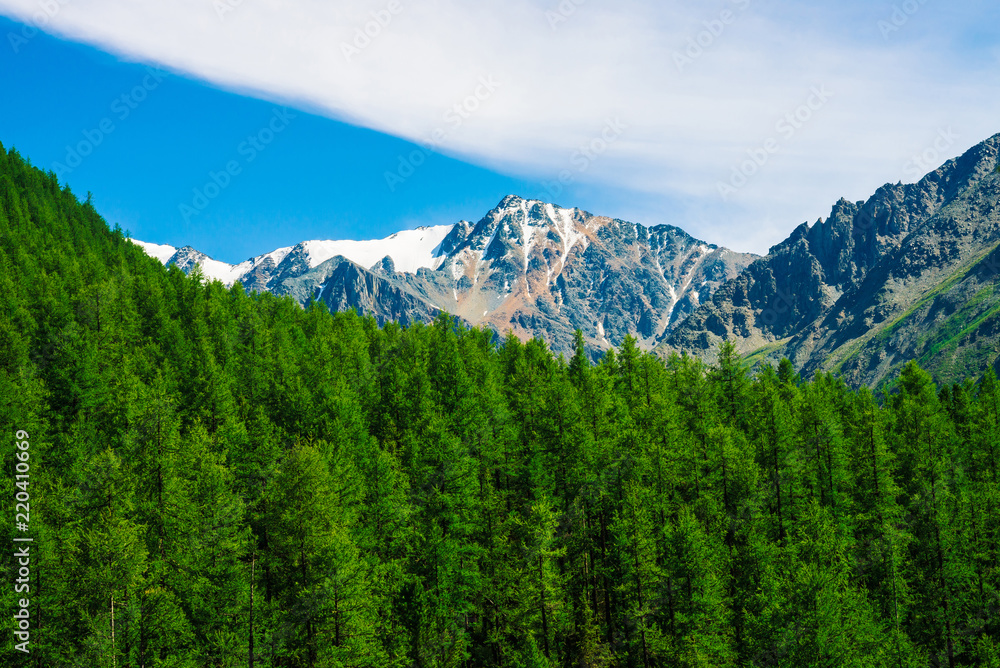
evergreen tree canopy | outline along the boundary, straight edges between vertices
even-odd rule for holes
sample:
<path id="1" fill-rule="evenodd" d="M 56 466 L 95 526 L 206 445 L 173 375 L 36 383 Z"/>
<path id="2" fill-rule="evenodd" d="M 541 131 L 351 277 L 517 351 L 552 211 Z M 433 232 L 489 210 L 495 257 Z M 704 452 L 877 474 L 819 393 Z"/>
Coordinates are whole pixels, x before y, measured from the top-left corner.
<path id="1" fill-rule="evenodd" d="M 980 381 L 940 389 L 913 363 L 888 398 L 851 390 L 831 375 L 802 380 L 788 361 L 752 376 L 731 345 L 723 345 L 715 367 L 685 355 L 662 359 L 643 353 L 631 338 L 594 365 L 584 355 L 582 335 L 568 362 L 542 343 L 470 328 L 443 314 L 434 324 L 378 327 L 372 318 L 223 286 L 161 266 L 46 173 L 0 149 L 0 423 L 31 432 L 32 653 L 5 653 L 3 666 L 403 667 L 738 666 L 997 666 L 1000 642 L 1000 386 L 991 370 Z M 3 449 L 3 498 L 15 497 L 15 448 Z M 6 586 L 0 594 L 9 633 L 17 596 Z M 18 565 L 5 549 L 3 582 L 12 582 Z M 5 546 L 13 545 L 14 527 L 0 527 Z"/>

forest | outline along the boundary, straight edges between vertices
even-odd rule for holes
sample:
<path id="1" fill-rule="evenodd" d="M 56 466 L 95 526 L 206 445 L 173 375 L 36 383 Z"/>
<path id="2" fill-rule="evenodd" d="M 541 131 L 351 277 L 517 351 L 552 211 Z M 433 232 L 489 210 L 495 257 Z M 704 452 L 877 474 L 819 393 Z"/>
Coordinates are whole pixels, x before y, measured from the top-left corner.
<path id="1" fill-rule="evenodd" d="M 632 338 L 591 364 L 579 336 L 575 356 L 555 356 L 542 341 L 499 337 L 442 315 L 431 325 L 378 327 L 372 318 L 210 282 L 158 264 L 65 187 L 12 150 L 0 149 L 0 418 L 4 429 L 2 550 L 3 666 L 49 668 L 561 667 L 758 666 L 1000 666 L 1000 385 L 992 371 L 943 388 L 913 363 L 884 395 L 850 388 L 831 374 L 801 379 L 788 361 L 752 373 L 728 344 L 711 367 L 686 354 L 665 359 L 641 352 Z M 16 537 L 31 536 L 30 592 L 16 594 Z M 16 614 L 26 597 L 30 604 L 30 654 L 15 649 Z M 14 525 L 17 493 L 30 495 L 30 531 Z M 21 439 L 30 442 L 30 475 L 18 454 Z"/>

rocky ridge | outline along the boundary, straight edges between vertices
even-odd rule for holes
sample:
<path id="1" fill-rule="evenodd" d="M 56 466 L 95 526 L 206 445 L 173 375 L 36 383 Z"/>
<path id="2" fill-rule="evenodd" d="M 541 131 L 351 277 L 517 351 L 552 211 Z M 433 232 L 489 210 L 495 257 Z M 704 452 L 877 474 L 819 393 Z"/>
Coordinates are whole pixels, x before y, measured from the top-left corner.
<path id="1" fill-rule="evenodd" d="M 439 226 L 406 231 L 422 252 L 404 251 L 390 239 L 370 242 L 306 242 L 252 258 L 238 265 L 222 264 L 187 246 L 170 255 L 168 249 L 138 242 L 166 262 L 189 272 L 197 266 L 206 276 L 230 285 L 239 282 L 247 289 L 289 295 L 304 305 L 310 298 L 322 301 L 335 311 L 352 307 L 375 316 L 378 321 L 427 322 L 442 310 L 502 334 L 510 330 L 523 339 L 538 335 L 558 351 L 571 351 L 574 330 L 581 329 L 593 357 L 633 334 L 644 348 L 652 349 L 712 295 L 719 286 L 738 275 L 756 256 L 735 252 L 697 240 L 670 224 L 650 227 L 510 195 L 476 224 L 461 221 L 450 227 Z M 370 261 L 381 246 L 391 251 L 367 267 L 354 260 Z M 397 263 L 405 262 L 407 270 L 398 270 Z"/>
<path id="2" fill-rule="evenodd" d="M 666 338 L 659 351 L 689 351 L 711 360 L 720 341 L 731 340 L 756 363 L 788 358 L 805 374 L 828 370 L 840 373 L 850 384 L 877 386 L 892 378 L 902 363 L 915 358 L 945 382 L 997 362 L 1000 296 L 995 292 L 1000 238 L 1000 177 L 997 173 L 999 134 L 925 176 L 916 184 L 885 185 L 865 202 L 838 201 L 828 218 L 811 226 L 804 224 L 740 275 L 724 285 Z"/>

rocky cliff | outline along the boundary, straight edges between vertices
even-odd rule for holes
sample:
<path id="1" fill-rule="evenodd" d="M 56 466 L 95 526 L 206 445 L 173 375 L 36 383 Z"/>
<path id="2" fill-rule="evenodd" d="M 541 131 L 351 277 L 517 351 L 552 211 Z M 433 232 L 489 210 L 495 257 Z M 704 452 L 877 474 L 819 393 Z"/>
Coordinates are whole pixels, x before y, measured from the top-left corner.
<path id="1" fill-rule="evenodd" d="M 731 340 L 755 362 L 774 361 L 785 355 L 806 375 L 824 369 L 839 372 L 853 385 L 880 385 L 909 359 L 917 359 L 945 382 L 978 371 L 997 360 L 1000 296 L 995 293 L 1000 239 L 1000 177 L 997 173 L 999 134 L 924 177 L 916 184 L 883 186 L 868 201 L 835 203 L 830 216 L 811 226 L 804 224 L 739 276 L 725 284 L 665 339 L 660 351 L 685 350 L 710 358 L 721 339 Z"/>

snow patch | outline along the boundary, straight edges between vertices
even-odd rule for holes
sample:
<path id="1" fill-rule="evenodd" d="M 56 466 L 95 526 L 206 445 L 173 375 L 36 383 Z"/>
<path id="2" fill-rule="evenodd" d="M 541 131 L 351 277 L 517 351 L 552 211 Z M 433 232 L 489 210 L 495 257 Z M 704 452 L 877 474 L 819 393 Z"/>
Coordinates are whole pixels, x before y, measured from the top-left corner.
<path id="1" fill-rule="evenodd" d="M 699 255 L 690 269 L 688 276 L 683 286 L 680 291 L 682 295 L 689 287 L 699 266 L 704 259 L 704 255 Z M 703 253 L 707 251 L 707 247 L 703 245 L 699 247 Z"/>
<path id="2" fill-rule="evenodd" d="M 521 215 L 521 220 L 520 224 L 524 249 L 524 270 L 527 274 L 530 253 L 534 244 L 533 240 L 535 227 L 531 225 L 528 210 L 528 202 L 523 200 L 520 207 Z"/>
<path id="3" fill-rule="evenodd" d="M 232 265 L 209 258 L 205 258 L 199 265 L 204 276 L 210 280 L 217 280 L 227 287 L 230 287 L 246 272 L 242 270 L 242 265 Z"/>
<path id="4" fill-rule="evenodd" d="M 578 231 L 574 219 L 574 210 L 570 209 L 558 208 L 550 204 L 546 204 L 546 213 L 553 222 L 562 241 L 563 249 L 559 274 L 563 271 L 567 257 L 575 245 L 582 241 L 586 247 L 587 241 L 585 235 Z"/>
<path id="5" fill-rule="evenodd" d="M 178 250 L 172 246 L 151 243 L 130 239 L 133 244 L 140 246 L 147 255 L 160 261 L 162 264 L 166 264 L 169 260 Z"/>
<path id="6" fill-rule="evenodd" d="M 679 301 L 678 296 L 673 286 L 669 285 L 668 287 L 669 289 L 672 302 L 666 314 L 665 318 L 665 322 L 669 324 L 671 320 L 672 313 L 678 302 Z"/>
<path id="7" fill-rule="evenodd" d="M 384 239 L 356 241 L 352 240 L 323 240 L 307 241 L 302 244 L 306 252 L 309 267 L 313 268 L 334 257 L 341 256 L 365 268 L 370 268 L 387 256 L 391 258 L 397 271 L 414 274 L 421 268 L 438 269 L 446 257 L 441 247 L 444 240 L 454 227 L 450 225 L 441 225 L 398 232 Z"/>

